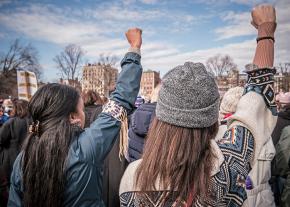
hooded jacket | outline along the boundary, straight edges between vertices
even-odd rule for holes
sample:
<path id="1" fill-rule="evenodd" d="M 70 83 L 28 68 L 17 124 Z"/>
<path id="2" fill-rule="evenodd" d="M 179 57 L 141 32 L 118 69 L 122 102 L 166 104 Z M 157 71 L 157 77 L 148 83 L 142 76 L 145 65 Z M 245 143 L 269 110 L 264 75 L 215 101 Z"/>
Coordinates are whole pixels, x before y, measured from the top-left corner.
<path id="1" fill-rule="evenodd" d="M 140 159 L 143 153 L 144 143 L 145 145 L 145 139 L 151 123 L 155 116 L 156 103 L 146 103 L 139 106 L 136 110 L 132 115 L 131 118 L 128 135 L 129 139 L 129 147 L 128 152 L 129 156 L 128 161 L 131 162 Z"/>

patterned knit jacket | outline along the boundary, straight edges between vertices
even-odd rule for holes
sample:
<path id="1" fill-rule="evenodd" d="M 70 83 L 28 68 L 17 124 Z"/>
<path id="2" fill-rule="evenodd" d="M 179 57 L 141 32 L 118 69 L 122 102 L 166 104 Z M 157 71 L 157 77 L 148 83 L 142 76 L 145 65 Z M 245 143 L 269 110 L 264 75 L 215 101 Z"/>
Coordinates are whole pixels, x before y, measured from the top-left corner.
<path id="1" fill-rule="evenodd" d="M 241 98 L 238 104 L 236 113 L 230 118 L 229 123 L 228 130 L 224 133 L 223 137 L 216 142 L 212 140 L 211 145 L 211 149 L 216 156 L 215 163 L 211 175 L 211 182 L 212 194 L 206 198 L 198 200 L 193 206 L 229 206 L 233 207 L 240 206 L 273 206 L 274 202 L 270 187 L 268 183 L 270 176 L 270 164 L 275 152 L 271 137 L 272 132 L 276 122 L 276 119 L 266 105 L 265 97 L 265 93 L 245 89 L 248 92 Z M 119 193 L 121 206 L 146 206 L 150 207 L 161 206 L 161 195 L 168 190 L 163 188 L 156 182 L 156 187 L 157 191 L 151 191 L 144 193 L 146 200 L 143 195 L 141 199 L 137 193 L 139 189 L 134 186 L 135 176 L 135 172 L 142 160 L 138 160 L 129 165 L 122 179 Z M 248 191 L 245 188 L 245 178 L 250 175 L 253 189 Z M 173 194 L 164 206 L 174 206 L 175 199 Z"/>

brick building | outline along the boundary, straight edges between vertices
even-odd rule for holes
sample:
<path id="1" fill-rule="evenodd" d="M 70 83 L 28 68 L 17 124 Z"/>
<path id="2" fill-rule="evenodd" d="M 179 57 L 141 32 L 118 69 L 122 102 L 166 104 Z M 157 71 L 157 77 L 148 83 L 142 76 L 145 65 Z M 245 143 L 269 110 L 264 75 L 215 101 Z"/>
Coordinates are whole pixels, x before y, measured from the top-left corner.
<path id="1" fill-rule="evenodd" d="M 290 90 L 290 74 L 285 74 L 279 73 L 274 76 L 275 82 L 274 88 L 275 92 L 289 92 Z"/>
<path id="2" fill-rule="evenodd" d="M 101 96 L 105 96 L 108 97 L 109 95 L 115 88 L 116 83 L 118 74 L 118 70 L 108 65 L 94 64 L 89 64 L 83 67 L 82 86 L 82 90 L 85 91 L 92 90 L 99 93 Z"/>
<path id="3" fill-rule="evenodd" d="M 247 74 L 239 74 L 238 71 L 234 71 L 229 73 L 228 76 L 217 77 L 217 83 L 219 90 L 221 96 L 223 96 L 225 92 L 229 89 L 234 87 L 239 86 L 243 87 L 246 83 L 247 79 Z M 279 73 L 274 76 L 275 83 L 274 84 L 274 90 L 276 93 L 281 91 L 285 92 L 289 92 L 290 90 L 290 74 L 283 74 Z"/>
<path id="4" fill-rule="evenodd" d="M 247 79 L 247 74 L 240 74 L 239 71 L 235 70 L 236 71 L 232 71 L 226 76 L 217 77 L 216 81 L 217 81 L 218 88 L 221 96 L 223 96 L 227 90 L 234 87 L 239 86 L 243 87 L 246 83 Z"/>
<path id="5" fill-rule="evenodd" d="M 160 76 L 160 72 L 153 71 L 151 70 L 146 70 L 148 71 L 144 71 L 142 74 L 140 86 L 140 95 L 144 97 L 149 100 L 150 98 L 150 96 L 153 90 L 161 81 Z"/>

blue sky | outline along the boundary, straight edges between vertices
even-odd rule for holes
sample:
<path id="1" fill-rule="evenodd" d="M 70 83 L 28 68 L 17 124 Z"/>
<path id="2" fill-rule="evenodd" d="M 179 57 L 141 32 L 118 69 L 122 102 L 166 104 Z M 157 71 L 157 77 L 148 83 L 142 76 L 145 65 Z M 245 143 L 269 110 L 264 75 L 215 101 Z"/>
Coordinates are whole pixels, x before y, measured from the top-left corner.
<path id="1" fill-rule="evenodd" d="M 170 69 L 177 65 L 182 64 L 186 61 L 201 62 L 205 63 L 206 59 L 218 53 L 231 55 L 241 70 L 251 61 L 254 54 L 256 32 L 250 24 L 250 11 L 252 7 L 262 1 L 246 0 L 152 0 L 124 0 L 106 1 L 88 0 L 50 1 L 46 0 L 40 1 L 26 1 L 22 0 L 16 1 L 0 0 L 0 52 L 6 52 L 10 43 L 16 38 L 20 38 L 23 43 L 30 43 L 39 51 L 40 63 L 43 68 L 43 81 L 56 81 L 59 76 L 53 58 L 62 51 L 65 46 L 72 43 L 81 46 L 85 52 L 85 59 L 90 62 L 97 62 L 100 53 L 116 55 L 120 60 L 128 48 L 128 44 L 123 33 L 130 27 L 139 27 L 143 29 L 142 63 L 144 69 L 151 69 L 160 71 L 162 76 Z M 276 57 L 275 64 L 282 62 L 290 62 L 290 44 L 289 40 L 290 30 L 290 0 L 267 0 L 276 6 L 278 26 L 276 34 Z"/>

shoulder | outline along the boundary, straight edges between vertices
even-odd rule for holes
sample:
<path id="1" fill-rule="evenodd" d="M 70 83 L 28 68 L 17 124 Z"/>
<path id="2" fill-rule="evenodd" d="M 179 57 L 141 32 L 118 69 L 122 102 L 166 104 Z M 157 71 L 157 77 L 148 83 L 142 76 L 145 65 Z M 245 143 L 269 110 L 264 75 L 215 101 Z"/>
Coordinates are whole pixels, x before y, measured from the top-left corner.
<path id="1" fill-rule="evenodd" d="M 142 159 L 140 159 L 135 161 L 131 163 L 130 163 L 125 172 L 121 180 L 119 192 L 119 195 L 126 192 L 134 191 L 137 189 L 134 189 L 135 176 L 136 170 L 137 170 L 139 166 L 142 161 Z"/>
<path id="2" fill-rule="evenodd" d="M 290 144 L 290 126 L 287 126 L 282 130 L 281 135 L 279 141 L 276 146 L 276 150 L 279 150 L 281 147 L 283 150 L 287 150 Z"/>
<path id="3" fill-rule="evenodd" d="M 290 136 L 290 125 L 288 126 L 286 126 L 282 131 L 281 137 L 282 136 Z"/>
<path id="4" fill-rule="evenodd" d="M 254 148 L 254 139 L 252 133 L 245 127 L 238 125 L 233 127 L 232 127 L 225 132 L 223 137 L 217 142 L 219 147 L 222 149 L 233 151 L 239 153 L 243 152 L 245 150 L 250 149 L 252 152 Z"/>
<path id="5" fill-rule="evenodd" d="M 212 177 L 211 184 L 213 192 L 218 192 L 215 194 L 216 202 L 226 203 L 235 206 L 241 206 L 247 197 L 247 195 L 244 186 L 245 180 L 251 169 L 250 163 L 253 157 L 254 140 L 252 135 L 250 131 L 246 128 L 242 126 L 234 126 L 226 131 L 222 139 L 217 142 L 217 144 L 222 153 L 224 157 L 224 160 L 219 169 L 219 172 Z"/>
<path id="6" fill-rule="evenodd" d="M 13 123 L 16 119 L 16 117 L 11 117 L 13 118 L 7 118 L 6 122 L 3 124 L 9 125 Z"/>
<path id="7" fill-rule="evenodd" d="M 155 112 L 156 104 L 152 103 L 145 103 L 141 105 L 135 110 L 134 114 L 136 114 L 142 112 L 147 112 L 152 113 L 154 110 Z"/>

